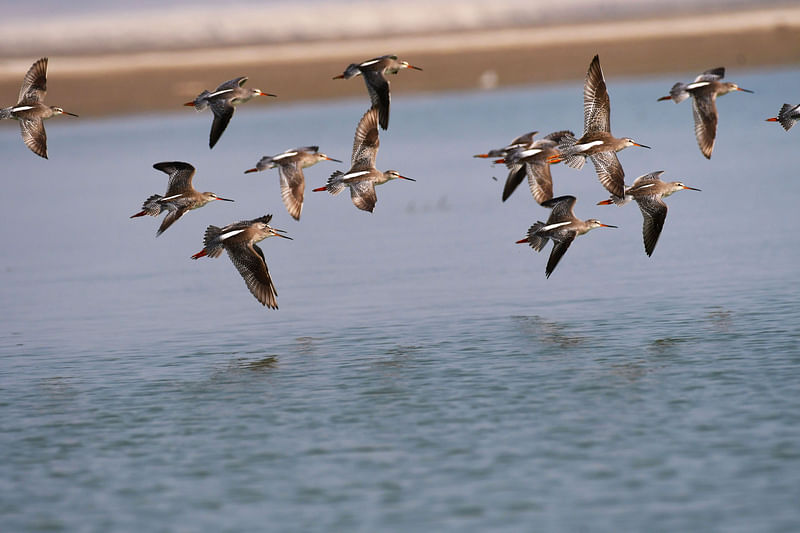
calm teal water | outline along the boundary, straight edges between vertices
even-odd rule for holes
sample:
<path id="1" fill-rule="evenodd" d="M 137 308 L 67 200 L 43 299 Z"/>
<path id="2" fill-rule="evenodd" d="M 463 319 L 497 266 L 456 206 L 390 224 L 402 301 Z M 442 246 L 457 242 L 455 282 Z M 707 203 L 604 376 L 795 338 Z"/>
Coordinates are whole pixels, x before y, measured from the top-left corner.
<path id="1" fill-rule="evenodd" d="M 216 149 L 207 150 L 210 116 L 181 109 L 166 115 L 103 120 L 59 119 L 48 122 L 50 161 L 41 160 L 24 148 L 14 124 L 0 128 L 0 156 L 3 162 L 3 249 L 0 266 L 0 519 L 2 531 L 655 531 L 789 532 L 800 525 L 800 286 L 796 159 L 800 131 L 787 132 L 762 120 L 797 98 L 800 70 L 744 72 L 729 68 L 729 78 L 757 93 L 722 96 L 718 144 L 711 162 L 702 157 L 694 141 L 690 104 L 656 103 L 674 82 L 695 73 L 645 80 L 621 80 L 608 71 L 614 132 L 653 146 L 653 150 L 629 149 L 619 155 L 630 179 L 655 169 L 703 190 L 672 195 L 666 226 L 652 259 L 643 254 L 639 209 L 596 206 L 606 195 L 591 171 L 553 167 L 556 193 L 577 195 L 576 214 L 620 226 L 579 237 L 549 280 L 543 275 L 547 256 L 513 243 L 546 214 L 522 188 L 505 205 L 499 200 L 506 171 L 470 157 L 528 130 L 581 129 L 581 85 L 406 97 L 396 82 L 390 131 L 382 133 L 378 164 L 418 179 L 383 185 L 374 215 L 355 210 L 347 197 L 308 192 L 302 221 L 292 221 L 281 204 L 276 171 L 243 175 L 262 155 L 314 143 L 332 157 L 348 160 L 353 131 L 367 101 L 241 107 Z M 280 311 L 265 310 L 252 298 L 228 258 L 189 260 L 201 248 L 204 228 L 267 214 L 295 240 L 271 239 L 261 243 L 279 293 Z M 195 187 L 235 199 L 190 213 L 156 240 L 156 219 L 128 219 L 151 193 L 163 193 L 165 178 L 150 165 L 175 158 L 196 165 Z M 327 162 L 305 170 L 309 188 L 321 186 L 332 171 L 347 167 Z"/>

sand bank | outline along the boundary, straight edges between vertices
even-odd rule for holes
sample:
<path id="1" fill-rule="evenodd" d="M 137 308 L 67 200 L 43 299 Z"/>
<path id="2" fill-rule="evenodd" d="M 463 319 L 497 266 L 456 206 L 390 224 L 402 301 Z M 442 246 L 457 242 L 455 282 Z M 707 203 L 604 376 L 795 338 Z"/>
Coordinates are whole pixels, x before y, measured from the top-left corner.
<path id="1" fill-rule="evenodd" d="M 446 31 L 354 39 L 336 39 L 162 51 L 152 50 L 96 54 L 51 55 L 48 99 L 83 116 L 175 109 L 205 88 L 213 89 L 219 82 L 241 75 L 249 75 L 251 85 L 279 95 L 279 102 L 356 96 L 363 92 L 363 83 L 331 81 L 349 63 L 392 51 L 426 70 L 403 75 L 402 88 L 406 93 L 555 82 L 582 78 L 591 56 L 600 53 L 607 76 L 697 72 L 723 64 L 730 72 L 758 67 L 800 65 L 800 6 L 590 23 Z M 9 106 L 17 93 L 22 76 L 36 57 L 6 59 L 0 63 L 0 94 Z"/>

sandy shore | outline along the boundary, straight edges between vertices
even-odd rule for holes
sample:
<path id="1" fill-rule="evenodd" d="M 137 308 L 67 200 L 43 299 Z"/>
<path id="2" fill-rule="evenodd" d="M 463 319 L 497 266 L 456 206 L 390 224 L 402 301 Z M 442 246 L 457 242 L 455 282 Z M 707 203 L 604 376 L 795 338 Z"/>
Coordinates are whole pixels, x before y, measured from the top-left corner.
<path id="1" fill-rule="evenodd" d="M 726 66 L 729 72 L 767 66 L 800 66 L 800 6 L 612 22 L 456 31 L 362 39 L 340 39 L 194 49 L 104 54 L 51 55 L 47 100 L 86 117 L 179 108 L 182 103 L 193 98 L 203 88 L 213 89 L 219 82 L 241 75 L 249 75 L 251 85 L 279 95 L 279 102 L 359 96 L 364 91 L 362 83 L 330 80 L 350 62 L 392 52 L 424 68 L 425 72 L 402 73 L 402 84 L 396 83 L 405 93 L 555 82 L 583 78 L 589 59 L 599 52 L 607 75 L 616 77 L 673 72 L 698 72 L 716 66 Z M 0 60 L 0 92 L 4 105 L 13 104 L 22 76 L 36 57 Z"/>

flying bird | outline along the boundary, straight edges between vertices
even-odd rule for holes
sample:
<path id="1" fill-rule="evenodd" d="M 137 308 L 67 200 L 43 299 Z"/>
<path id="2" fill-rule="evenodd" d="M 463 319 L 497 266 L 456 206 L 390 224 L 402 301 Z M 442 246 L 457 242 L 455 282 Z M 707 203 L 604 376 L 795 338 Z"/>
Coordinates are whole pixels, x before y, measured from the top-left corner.
<path id="1" fill-rule="evenodd" d="M 334 77 L 333 79 L 349 79 L 361 75 L 364 80 L 373 107 L 377 107 L 379 111 L 379 123 L 381 128 L 385 130 L 388 128 L 391 95 L 389 82 L 384 74 L 396 74 L 403 69 L 423 70 L 421 68 L 411 65 L 406 61 L 399 60 L 396 55 L 385 55 L 356 64 L 350 64 L 343 73 Z"/>
<path id="2" fill-rule="evenodd" d="M 532 131 L 521 135 L 512 140 L 509 144 L 502 148 L 492 149 L 485 153 L 477 154 L 472 157 L 476 158 L 505 158 L 510 150 L 518 148 L 529 147 L 534 141 L 534 136 L 540 132 L 536 131 Z"/>
<path id="3" fill-rule="evenodd" d="M 269 224 L 273 216 L 268 214 L 259 218 L 233 223 L 221 228 L 211 225 L 207 227 L 204 238 L 204 248 L 199 252 L 191 256 L 192 260 L 207 256 L 214 258 L 219 257 L 224 249 L 244 280 L 248 288 L 255 298 L 263 305 L 273 309 L 278 309 L 277 300 L 277 292 L 275 288 L 266 263 L 263 252 L 257 243 L 269 237 L 275 236 L 292 240 L 289 236 L 283 235 L 283 230 L 272 228 Z"/>
<path id="4" fill-rule="evenodd" d="M 522 145 L 509 149 L 505 157 L 494 161 L 497 163 L 505 163 L 509 170 L 502 197 L 503 202 L 514 192 L 523 179 L 527 178 L 530 191 L 536 202 L 540 204 L 553 197 L 552 178 L 549 159 L 559 154 L 558 149 L 558 144 L 568 137 L 574 137 L 573 132 L 566 130 L 550 133 L 541 139 L 534 141 L 528 145 Z"/>
<path id="5" fill-rule="evenodd" d="M 29 149 L 47 160 L 47 137 L 43 121 L 57 115 L 67 115 L 77 117 L 78 115 L 67 112 L 60 107 L 44 105 L 43 101 L 46 95 L 48 57 L 43 57 L 35 62 L 29 69 L 23 80 L 16 105 L 0 109 L 0 119 L 15 119 L 19 121 L 23 141 Z"/>
<path id="6" fill-rule="evenodd" d="M 314 192 L 327 191 L 333 195 L 339 194 L 344 188 L 349 187 L 352 201 L 357 208 L 367 211 L 372 212 L 377 201 L 375 186 L 383 184 L 393 179 L 416 180 L 401 175 L 395 170 L 380 171 L 375 167 L 375 163 L 379 146 L 378 109 L 372 106 L 362 117 L 356 129 L 350 168 L 346 174 L 339 171 L 334 172 L 328 180 L 327 185 L 313 190 Z"/>
<path id="7" fill-rule="evenodd" d="M 777 122 L 787 131 L 800 119 L 800 104 L 795 105 L 789 104 L 783 104 L 779 112 L 777 117 L 767 118 L 766 121 Z"/>
<path id="8" fill-rule="evenodd" d="M 711 158 L 715 141 L 718 119 L 718 113 L 716 105 L 716 97 L 735 91 L 754 93 L 752 91 L 738 87 L 736 83 L 719 81 L 725 76 L 725 67 L 719 67 L 702 72 L 692 83 L 686 84 L 679 82 L 675 83 L 671 89 L 669 95 L 661 97 L 658 101 L 672 100 L 678 104 L 691 96 L 693 100 L 693 113 L 696 138 L 701 152 L 707 159 Z"/>
<path id="9" fill-rule="evenodd" d="M 244 171 L 244 173 L 256 172 L 277 167 L 279 172 L 282 199 L 289 213 L 295 220 L 299 220 L 303 206 L 305 181 L 303 169 L 325 160 L 341 163 L 342 162 L 319 152 L 319 146 L 308 146 L 293 149 L 274 156 L 266 156 L 260 159 L 255 167 Z"/>
<path id="10" fill-rule="evenodd" d="M 587 157 L 593 161 L 600 182 L 610 193 L 621 196 L 624 192 L 624 172 L 616 154 L 620 150 L 633 146 L 651 148 L 627 137 L 617 138 L 610 133 L 610 101 L 600 64 L 599 57 L 595 55 L 589 67 L 584 87 L 584 133 L 578 140 L 571 136 L 566 136 L 558 148 L 561 155 L 550 157 L 550 163 L 563 161 L 572 168 L 581 169 Z"/>
<path id="11" fill-rule="evenodd" d="M 159 216 L 163 211 L 168 211 L 155 236 L 159 236 L 188 211 L 199 208 L 214 200 L 233 201 L 219 196 L 212 192 L 199 192 L 192 187 L 192 180 L 195 174 L 195 168 L 190 164 L 183 162 L 176 161 L 155 163 L 152 167 L 169 175 L 167 190 L 164 196 L 158 195 L 153 195 L 146 199 L 140 211 L 129 218 L 134 218 L 147 215 L 152 216 Z"/>
<path id="12" fill-rule="evenodd" d="M 566 195 L 547 200 L 541 205 L 553 209 L 546 223 L 538 221 L 529 228 L 527 237 L 516 242 L 517 244 L 526 243 L 539 253 L 550 239 L 554 244 L 546 266 L 546 277 L 549 278 L 566 251 L 577 236 L 582 235 L 593 229 L 600 227 L 616 228 L 616 226 L 606 225 L 595 219 L 580 220 L 574 215 L 573 208 L 576 201 L 575 196 Z"/>
<path id="13" fill-rule="evenodd" d="M 210 133 L 209 147 L 213 148 L 225 130 L 233 115 L 235 106 L 248 101 L 257 96 L 277 96 L 257 89 L 247 89 L 243 87 L 248 78 L 243 76 L 225 82 L 220 85 L 212 92 L 205 90 L 192 101 L 186 103 L 183 105 L 194 107 L 198 112 L 210 107 L 214 116 Z"/>
<path id="14" fill-rule="evenodd" d="M 623 197 L 612 196 L 610 199 L 599 202 L 598 205 L 608 205 L 613 204 L 621 206 L 635 200 L 639 207 L 643 217 L 643 241 L 646 254 L 651 257 L 657 243 L 664 224 L 668 209 L 663 199 L 680 190 L 689 190 L 700 191 L 700 189 L 689 187 L 678 181 L 667 182 L 661 181 L 660 177 L 665 171 L 657 171 L 639 177 L 626 189 Z"/>

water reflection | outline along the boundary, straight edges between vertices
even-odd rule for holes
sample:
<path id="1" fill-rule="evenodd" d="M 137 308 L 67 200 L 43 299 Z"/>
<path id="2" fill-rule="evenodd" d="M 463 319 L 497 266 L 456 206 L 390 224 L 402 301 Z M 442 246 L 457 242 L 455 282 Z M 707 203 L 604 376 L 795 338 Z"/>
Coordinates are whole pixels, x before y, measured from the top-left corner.
<path id="1" fill-rule="evenodd" d="M 259 359 L 253 359 L 237 358 L 228 362 L 224 372 L 227 373 L 247 372 L 262 373 L 270 373 L 278 367 L 279 358 L 275 355 L 270 355 Z"/>
<path id="2" fill-rule="evenodd" d="M 732 317 L 733 313 L 729 310 L 719 307 L 714 307 L 706 313 L 705 320 L 709 323 L 712 330 L 716 332 L 723 333 L 729 332 L 732 325 Z"/>
<path id="3" fill-rule="evenodd" d="M 545 319 L 537 315 L 532 316 L 511 316 L 520 333 L 530 337 L 534 340 L 541 343 L 565 348 L 585 345 L 588 341 L 588 337 L 572 333 L 568 330 L 574 328 L 569 325 Z"/>

